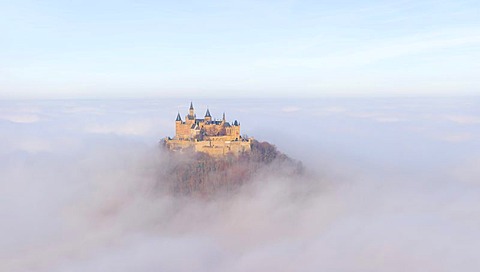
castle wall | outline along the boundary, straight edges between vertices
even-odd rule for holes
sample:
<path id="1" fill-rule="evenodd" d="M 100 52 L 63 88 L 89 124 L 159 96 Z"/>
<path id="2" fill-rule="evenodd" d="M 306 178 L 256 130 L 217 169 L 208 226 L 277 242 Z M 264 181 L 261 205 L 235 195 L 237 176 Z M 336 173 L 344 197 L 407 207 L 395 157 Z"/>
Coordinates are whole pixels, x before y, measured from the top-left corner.
<path id="1" fill-rule="evenodd" d="M 210 155 L 215 156 L 222 156 L 230 153 L 235 154 L 239 154 L 243 152 L 250 152 L 251 148 L 251 141 L 202 141 L 198 142 L 195 142 L 195 152 L 204 152 Z"/>
<path id="2" fill-rule="evenodd" d="M 251 152 L 251 141 L 222 141 L 218 140 L 206 141 L 191 141 L 171 139 L 172 140 L 167 139 L 165 142 L 168 149 L 175 151 L 192 150 L 196 152 L 203 152 L 208 154 L 212 156 L 222 156 L 230 153 L 236 155 L 245 152 Z"/>
<path id="3" fill-rule="evenodd" d="M 186 124 L 176 123 L 176 134 L 175 138 L 178 139 L 186 139 L 190 138 L 190 129 L 191 125 Z"/>
<path id="4" fill-rule="evenodd" d="M 167 139 L 166 138 L 165 143 L 168 149 L 175 151 L 179 151 L 184 150 L 191 149 L 193 150 L 195 146 L 195 142 L 191 141 L 180 140 L 172 139 L 171 140 Z"/>

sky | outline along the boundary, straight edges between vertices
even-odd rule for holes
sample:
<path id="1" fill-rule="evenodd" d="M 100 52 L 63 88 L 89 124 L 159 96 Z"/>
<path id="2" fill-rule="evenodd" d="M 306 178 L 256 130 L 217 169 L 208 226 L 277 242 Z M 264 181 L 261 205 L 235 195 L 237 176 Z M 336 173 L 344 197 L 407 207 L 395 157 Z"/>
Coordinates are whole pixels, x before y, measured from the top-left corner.
<path id="1" fill-rule="evenodd" d="M 161 189 L 164 182 L 160 175 L 172 161 L 157 147 L 160 137 L 173 136 L 176 113 L 186 114 L 190 103 L 184 99 L 54 100 L 34 100 L 0 101 L 0 219 L 0 271 L 24 272 L 169 271 L 366 271 L 378 272 L 427 271 L 475 271 L 480 265 L 478 255 L 480 218 L 480 98 L 400 98 L 249 99 L 194 100 L 197 115 L 203 115 L 208 104 L 213 118 L 220 118 L 225 110 L 228 121 L 239 120 L 245 133 L 261 141 L 268 141 L 293 158 L 302 161 L 306 170 L 305 176 L 288 176 L 271 171 L 259 173 L 236 194 L 208 201 L 162 194 Z"/>
<path id="2" fill-rule="evenodd" d="M 446 96 L 479 94 L 480 80 L 478 76 L 480 53 L 480 3 L 476 0 L 438 1 L 244 1 L 51 1 L 0 1 L 0 99 L 71 98 L 164 98 L 179 97 L 198 98 L 211 97 L 228 98 L 364 96 Z"/>

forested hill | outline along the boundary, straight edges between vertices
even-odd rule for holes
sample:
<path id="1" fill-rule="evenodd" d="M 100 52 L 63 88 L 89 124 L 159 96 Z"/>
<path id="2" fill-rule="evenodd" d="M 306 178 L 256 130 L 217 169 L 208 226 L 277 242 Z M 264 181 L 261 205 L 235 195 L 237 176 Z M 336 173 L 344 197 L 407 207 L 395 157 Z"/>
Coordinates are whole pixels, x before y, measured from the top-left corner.
<path id="1" fill-rule="evenodd" d="M 255 176 L 263 173 L 267 173 L 271 176 L 290 176 L 301 175 L 303 172 L 303 167 L 301 163 L 290 158 L 286 155 L 277 150 L 275 146 L 266 142 L 253 141 L 251 152 L 242 154 L 237 157 L 232 155 L 219 158 L 212 157 L 205 153 L 197 153 L 193 152 L 177 153 L 165 150 L 168 154 L 167 166 L 165 171 L 161 175 L 162 182 L 166 182 L 169 191 L 177 195 L 185 195 L 212 196 L 220 192 L 233 192 L 242 185 L 252 180 Z"/>

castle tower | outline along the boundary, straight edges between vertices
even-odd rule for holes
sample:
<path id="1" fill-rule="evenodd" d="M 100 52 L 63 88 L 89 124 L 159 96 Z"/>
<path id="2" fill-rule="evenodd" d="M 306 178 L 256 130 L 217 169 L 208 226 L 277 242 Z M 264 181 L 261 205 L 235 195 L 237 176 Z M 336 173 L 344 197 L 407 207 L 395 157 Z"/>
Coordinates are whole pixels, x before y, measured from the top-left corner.
<path id="1" fill-rule="evenodd" d="M 232 136 L 237 140 L 241 139 L 240 130 L 240 124 L 236 119 L 233 124 L 232 131 Z"/>
<path id="2" fill-rule="evenodd" d="M 192 101 L 189 108 L 189 113 L 185 118 L 185 124 L 186 124 L 190 127 L 195 123 L 196 119 L 195 111 L 193 105 Z"/>
<path id="3" fill-rule="evenodd" d="M 176 130 L 175 131 L 175 138 L 177 138 L 177 139 L 181 137 L 180 133 L 181 133 L 182 120 L 180 114 L 181 113 L 178 113 L 175 121 Z"/>
<path id="4" fill-rule="evenodd" d="M 192 116 L 192 118 L 195 114 L 193 104 L 193 102 L 191 102 L 189 110 L 189 116 Z"/>
<path id="5" fill-rule="evenodd" d="M 205 121 L 211 121 L 212 119 L 211 115 L 208 108 L 207 109 L 205 116 Z"/>

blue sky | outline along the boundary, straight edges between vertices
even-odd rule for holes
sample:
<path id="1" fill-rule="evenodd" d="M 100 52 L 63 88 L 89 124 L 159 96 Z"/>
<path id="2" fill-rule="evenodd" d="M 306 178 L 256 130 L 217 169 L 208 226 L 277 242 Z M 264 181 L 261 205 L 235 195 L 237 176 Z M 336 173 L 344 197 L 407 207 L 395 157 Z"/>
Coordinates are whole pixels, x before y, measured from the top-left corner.
<path id="1" fill-rule="evenodd" d="M 476 1 L 169 1 L 20 1 L 0 1 L 0 98 L 38 98 L 199 97 L 312 97 L 335 96 L 468 95 L 480 93 L 480 2 Z"/>

